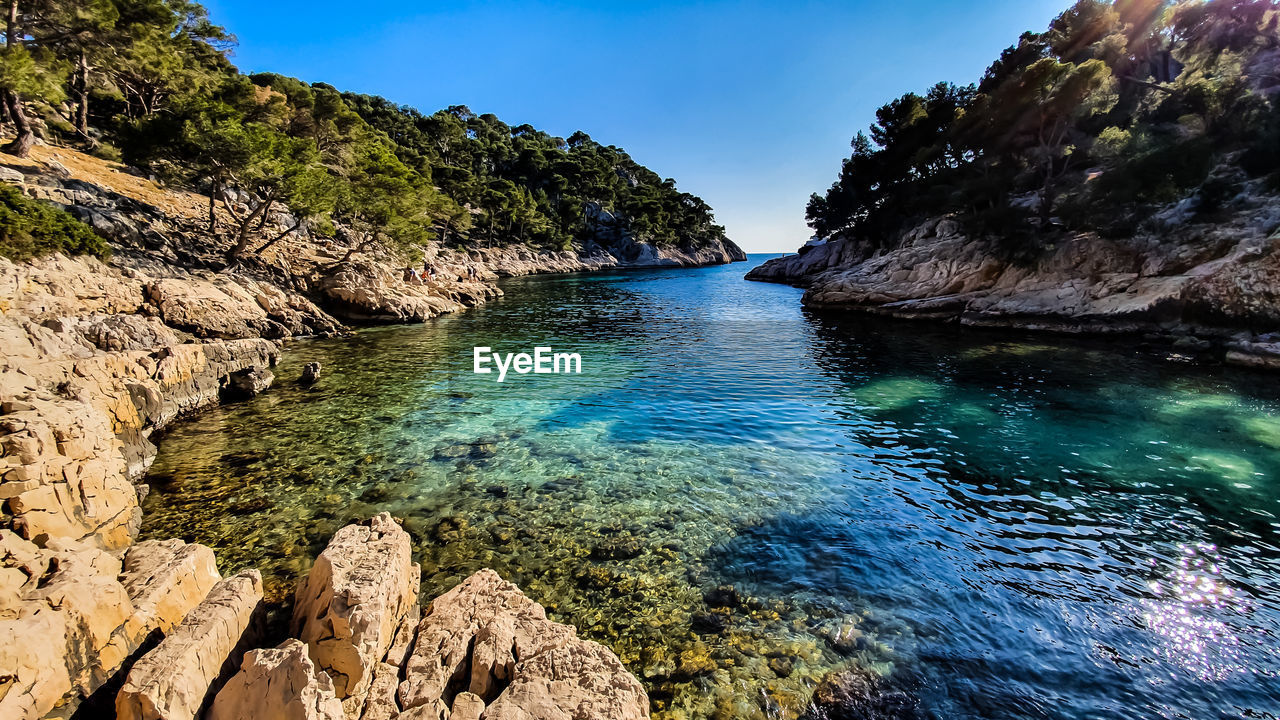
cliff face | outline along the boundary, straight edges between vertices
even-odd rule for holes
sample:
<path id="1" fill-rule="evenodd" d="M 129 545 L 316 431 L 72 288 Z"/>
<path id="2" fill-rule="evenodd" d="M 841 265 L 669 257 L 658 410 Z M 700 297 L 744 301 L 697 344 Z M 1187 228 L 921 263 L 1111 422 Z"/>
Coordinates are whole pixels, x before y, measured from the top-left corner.
<path id="1" fill-rule="evenodd" d="M 748 279 L 787 283 L 807 288 L 802 301 L 806 306 L 981 326 L 1075 333 L 1140 333 L 1150 340 L 1170 343 L 1178 350 L 1240 364 L 1280 368 L 1280 237 L 1280 200 L 1272 195 L 1244 193 L 1214 222 L 1195 221 L 1175 206 L 1158 216 L 1151 229 L 1120 241 L 1087 234 L 1056 237 L 1035 260 L 1013 261 L 994 238 L 969 237 L 954 218 L 936 218 L 911 229 L 887 250 L 876 250 L 854 240 L 836 240 L 767 262 L 749 273 Z"/>

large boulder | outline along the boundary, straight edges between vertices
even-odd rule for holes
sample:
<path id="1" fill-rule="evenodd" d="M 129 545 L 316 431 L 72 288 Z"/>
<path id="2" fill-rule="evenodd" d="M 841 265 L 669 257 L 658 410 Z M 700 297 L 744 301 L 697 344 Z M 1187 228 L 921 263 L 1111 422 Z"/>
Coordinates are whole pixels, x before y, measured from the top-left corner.
<path id="1" fill-rule="evenodd" d="M 413 562 L 410 537 L 389 514 L 383 513 L 362 524 L 346 526 L 338 531 L 316 561 L 306 581 L 297 590 L 293 620 L 293 634 L 307 644 L 312 660 L 333 679 L 335 691 L 350 715 L 357 715 L 362 711 L 378 665 L 387 660 L 399 626 L 417 605 L 421 568 Z"/>
<path id="2" fill-rule="evenodd" d="M 274 381 L 274 374 L 268 369 L 264 367 L 251 367 L 229 375 L 222 394 L 224 398 L 233 400 L 248 399 L 256 396 L 269 388 Z"/>
<path id="3" fill-rule="evenodd" d="M 116 712 L 118 720 L 195 720 L 215 697 L 221 679 L 226 680 L 240 665 L 240 660 L 261 633 L 260 622 L 263 593 L 261 575 L 255 570 L 249 570 L 222 581 L 211 590 L 207 598 L 189 613 L 156 647 L 141 658 L 130 670 L 124 685 L 116 699 Z"/>
<path id="4" fill-rule="evenodd" d="M 210 549 L 177 541 L 140 543 L 121 560 L 93 546 L 51 538 L 41 548 L 10 531 L 0 530 L 0 679 L 0 717 L 36 720 L 56 708 L 66 715 L 97 690 L 153 635 L 169 631 L 196 605 L 219 579 Z"/>
<path id="5" fill-rule="evenodd" d="M 326 673 L 317 670 L 308 654 L 307 645 L 291 638 L 275 649 L 254 650 L 246 653 L 240 669 L 218 693 L 207 716 L 208 720 L 344 720 L 343 705 L 335 695 L 332 680 Z"/>
<path id="6" fill-rule="evenodd" d="M 145 541 L 132 546 L 125 555 L 120 581 L 132 600 L 133 612 L 128 621 L 130 636 L 144 639 L 153 632 L 167 633 L 183 619 L 189 611 L 201 602 L 222 579 L 217 569 L 214 552 L 206 546 L 171 539 Z"/>
<path id="7" fill-rule="evenodd" d="M 642 687 L 612 652 L 600 645 L 577 637 L 575 628 L 547 620 L 544 608 L 490 570 L 482 570 L 433 601 L 419 624 L 416 641 L 397 695 L 406 717 L 442 719 L 459 710 L 460 699 L 470 714 L 476 701 L 485 704 L 484 718 L 531 718 L 560 719 L 605 717 L 623 720 L 648 717 L 649 700 Z"/>

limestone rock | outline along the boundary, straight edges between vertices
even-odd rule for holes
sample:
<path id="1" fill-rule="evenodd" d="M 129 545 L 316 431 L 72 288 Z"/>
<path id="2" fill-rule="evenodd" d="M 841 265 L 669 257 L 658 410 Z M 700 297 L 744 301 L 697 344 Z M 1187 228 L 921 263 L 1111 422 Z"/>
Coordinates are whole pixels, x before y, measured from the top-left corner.
<path id="1" fill-rule="evenodd" d="M 304 367 L 299 381 L 304 384 L 313 384 L 317 382 L 321 375 L 321 364 L 318 362 L 309 362 Z"/>
<path id="2" fill-rule="evenodd" d="M 420 578 L 420 567 L 412 561 L 411 538 L 388 513 L 382 513 L 363 524 L 346 526 L 338 531 L 316 561 L 306 581 L 297 590 L 293 620 L 293 634 L 308 645 L 311 656 L 320 669 L 332 676 L 336 693 L 347 708 L 362 708 L 377 665 L 386 659 L 398 626 L 416 605 Z"/>
<path id="3" fill-rule="evenodd" d="M 219 678 L 230 676 L 261 629 L 257 626 L 263 596 L 261 576 L 256 570 L 249 570 L 221 581 L 211 590 L 207 598 L 192 610 L 160 643 L 133 666 L 116 700 L 116 711 L 118 720 L 191 720 L 198 717 L 217 692 Z"/>
<path id="4" fill-rule="evenodd" d="M 224 389 L 224 397 L 231 399 L 246 399 L 254 397 L 269 388 L 274 380 L 274 374 L 268 369 L 264 367 L 254 367 L 229 374 L 227 383 Z"/>
<path id="5" fill-rule="evenodd" d="M 334 693 L 332 681 L 326 673 L 317 670 L 308 654 L 306 644 L 291 638 L 275 649 L 249 651 L 245 655 L 239 672 L 230 679 L 218 693 L 207 715 L 208 720 L 344 720 L 342 705 Z"/>
<path id="6" fill-rule="evenodd" d="M 63 545 L 55 540 L 42 549 L 8 531 L 0 530 L 0 679 L 0 718 L 40 718 L 57 705 L 74 705 L 102 684 L 135 646 L 123 629 L 132 609 L 129 596 L 115 578 L 121 567 L 118 559 L 99 549 L 82 545 Z"/>
<path id="7" fill-rule="evenodd" d="M 487 706 L 483 718 L 642 718 L 648 717 L 649 701 L 641 685 L 606 647 L 578 638 L 574 628 L 547 620 L 545 610 L 491 570 L 481 570 L 433 601 L 422 619 L 398 694 L 406 716 L 440 719 L 455 711 L 474 712 L 473 701 L 467 697 L 458 709 L 458 693 L 465 691 Z"/>
<path id="8" fill-rule="evenodd" d="M 1259 196 L 1226 217 L 1208 221 L 1162 213 L 1131 237 L 1112 239 L 1089 233 L 1052 233 L 1041 240 L 1044 250 L 1033 262 L 1014 262 L 993 238 L 966 236 L 960 224 L 950 216 L 931 219 L 877 244 L 837 238 L 794 255 L 773 259 L 749 271 L 748 279 L 789 283 L 806 288 L 803 304 L 901 318 L 943 320 L 971 326 L 1004 327 L 1071 333 L 1143 333 L 1196 345 L 1208 344 L 1229 362 L 1275 368 L 1280 364 L 1240 349 L 1239 345 L 1265 343 L 1259 336 L 1223 342 L 1237 328 L 1270 328 L 1280 321 L 1280 239 L 1270 235 L 1280 215 L 1280 198 Z"/>
<path id="9" fill-rule="evenodd" d="M 130 636 L 143 639 L 155 630 L 165 633 L 182 621 L 189 611 L 200 603 L 222 579 L 217 569 L 213 551 L 205 546 L 172 539 L 144 541 L 133 546 L 125 554 L 120 581 L 132 602 L 133 612 L 128 621 Z"/>

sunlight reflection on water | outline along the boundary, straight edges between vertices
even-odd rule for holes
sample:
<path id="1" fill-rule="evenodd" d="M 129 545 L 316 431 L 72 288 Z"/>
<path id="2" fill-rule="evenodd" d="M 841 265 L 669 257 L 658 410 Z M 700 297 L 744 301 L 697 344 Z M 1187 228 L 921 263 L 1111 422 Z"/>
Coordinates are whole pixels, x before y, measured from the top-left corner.
<path id="1" fill-rule="evenodd" d="M 1221 681 L 1235 674 L 1253 671 L 1242 660 L 1238 635 L 1221 617 L 1247 617 L 1253 609 L 1222 577 L 1221 559 L 1216 544 L 1179 544 L 1180 558 L 1176 565 L 1166 570 L 1161 578 L 1151 580 L 1149 586 L 1154 597 L 1142 600 L 1143 617 L 1151 631 L 1163 641 L 1156 651 L 1168 661 L 1206 681 Z"/>

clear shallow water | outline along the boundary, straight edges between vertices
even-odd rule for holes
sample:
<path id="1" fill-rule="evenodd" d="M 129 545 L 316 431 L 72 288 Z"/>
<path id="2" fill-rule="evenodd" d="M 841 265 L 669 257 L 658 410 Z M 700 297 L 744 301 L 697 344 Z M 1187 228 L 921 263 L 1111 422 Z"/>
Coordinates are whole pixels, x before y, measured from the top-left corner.
<path id="1" fill-rule="evenodd" d="M 918 698 L 922 716 L 941 718 L 1270 718 L 1280 716 L 1280 387 L 1273 376 L 1164 365 L 1120 348 L 812 315 L 799 308 L 799 290 L 742 281 L 749 264 L 707 269 L 533 278 L 508 282 L 506 300 L 419 326 L 369 330 L 349 340 L 297 343 L 277 370 L 277 387 L 254 401 L 215 409 L 166 433 L 150 479 L 143 534 L 200 541 L 216 548 L 224 571 L 259 566 L 274 597 L 282 600 L 338 526 L 385 509 L 404 519 L 423 567 L 424 597 L 434 597 L 479 567 L 493 567 L 583 634 L 611 646 L 645 683 L 660 718 L 792 717 L 804 709 L 813 683 L 833 667 L 868 666 Z M 509 353 L 545 344 L 583 354 L 583 375 L 472 375 L 470 350 L 479 344 Z M 325 375 L 314 389 L 293 382 L 311 359 L 322 362 Z"/>

